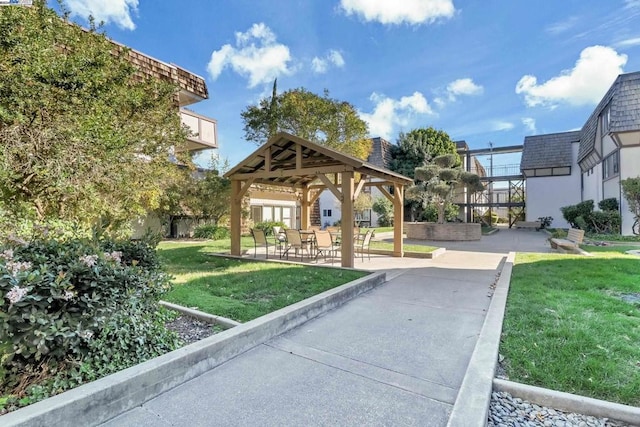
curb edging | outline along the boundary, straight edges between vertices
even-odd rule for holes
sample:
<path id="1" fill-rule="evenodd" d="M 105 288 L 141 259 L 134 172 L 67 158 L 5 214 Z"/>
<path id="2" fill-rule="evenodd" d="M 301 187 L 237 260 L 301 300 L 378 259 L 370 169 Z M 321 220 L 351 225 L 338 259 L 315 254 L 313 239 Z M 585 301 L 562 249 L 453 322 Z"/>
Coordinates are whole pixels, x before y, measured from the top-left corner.
<path id="1" fill-rule="evenodd" d="M 502 331 L 502 326 L 510 282 L 511 274 L 515 258 L 515 252 L 509 252 L 504 263 L 479 336 L 450 416 L 447 427 L 486 427 L 490 402 L 498 356 L 499 344 Z"/>
<path id="2" fill-rule="evenodd" d="M 173 388 L 198 376 L 245 352 L 338 306 L 386 282 L 386 273 L 380 271 L 342 285 L 209 337 L 166 354 L 70 390 L 0 417 L 0 423 L 4 426 L 27 426 L 31 427 L 96 425 L 109 420 Z"/>
<path id="3" fill-rule="evenodd" d="M 520 398 L 539 405 L 570 412 L 583 414 L 600 418 L 606 418 L 624 422 L 635 426 L 640 420 L 640 407 L 635 407 L 596 399 L 578 395 L 543 388 L 499 379 L 494 379 L 493 386 L 496 391 L 509 392 L 512 396 Z"/>
<path id="4" fill-rule="evenodd" d="M 242 324 L 242 323 L 220 316 L 214 315 L 172 303 L 166 301 L 160 300 L 159 305 L 171 310 L 175 311 L 194 318 L 213 325 L 218 325 L 225 329 L 229 329 Z"/>

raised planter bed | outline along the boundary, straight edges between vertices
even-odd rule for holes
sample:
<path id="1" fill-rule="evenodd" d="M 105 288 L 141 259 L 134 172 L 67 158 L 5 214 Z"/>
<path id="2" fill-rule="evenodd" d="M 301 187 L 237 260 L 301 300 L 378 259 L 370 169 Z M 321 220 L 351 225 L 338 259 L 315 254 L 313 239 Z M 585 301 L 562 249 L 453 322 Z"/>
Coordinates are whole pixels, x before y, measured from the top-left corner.
<path id="1" fill-rule="evenodd" d="M 482 235 L 480 224 L 474 223 L 447 223 L 441 224 L 425 222 L 408 222 L 403 225 L 408 239 L 439 241 L 473 241 L 480 240 Z"/>

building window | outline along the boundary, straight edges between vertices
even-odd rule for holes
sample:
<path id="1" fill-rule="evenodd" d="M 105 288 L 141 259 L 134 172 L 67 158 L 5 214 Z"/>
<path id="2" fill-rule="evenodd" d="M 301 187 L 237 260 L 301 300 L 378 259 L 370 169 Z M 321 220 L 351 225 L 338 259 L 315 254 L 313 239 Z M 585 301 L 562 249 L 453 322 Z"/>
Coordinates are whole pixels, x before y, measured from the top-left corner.
<path id="1" fill-rule="evenodd" d="M 332 210 L 330 209 L 324 209 L 323 212 L 323 217 L 331 217 L 332 215 Z"/>
<path id="2" fill-rule="evenodd" d="M 607 106 L 603 111 L 601 115 L 601 119 L 602 135 L 606 135 L 609 131 L 610 126 L 611 114 L 610 106 Z"/>
<path id="3" fill-rule="evenodd" d="M 618 175 L 619 171 L 619 160 L 618 153 L 617 151 L 607 156 L 603 161 L 603 180 L 605 180 Z"/>

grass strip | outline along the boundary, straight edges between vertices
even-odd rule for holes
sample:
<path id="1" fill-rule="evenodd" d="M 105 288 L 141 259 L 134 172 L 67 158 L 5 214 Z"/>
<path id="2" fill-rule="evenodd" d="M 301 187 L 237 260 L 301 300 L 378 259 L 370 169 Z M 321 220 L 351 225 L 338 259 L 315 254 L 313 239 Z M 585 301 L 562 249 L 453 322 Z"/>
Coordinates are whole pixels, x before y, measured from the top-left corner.
<path id="1" fill-rule="evenodd" d="M 618 253 L 614 250 L 596 251 L 589 247 L 589 251 L 594 253 L 593 257 L 559 254 L 518 254 L 513 270 L 500 351 L 507 360 L 507 373 L 511 380 L 552 389 L 640 407 L 640 303 L 632 297 L 640 295 L 640 282 L 638 275 L 640 264 L 638 257 Z M 609 249 L 613 247 L 597 247 Z"/>
<path id="2" fill-rule="evenodd" d="M 242 322 L 248 321 L 366 275 L 362 272 L 303 265 L 251 261 L 212 256 L 208 253 L 220 252 L 224 241 L 195 243 L 164 242 L 159 245 L 158 250 L 165 264 L 167 272 L 174 276 L 174 289 L 164 297 L 167 301 L 236 320 Z M 254 243 L 249 239 L 250 248 Z M 246 242 L 243 238 L 243 248 Z"/>

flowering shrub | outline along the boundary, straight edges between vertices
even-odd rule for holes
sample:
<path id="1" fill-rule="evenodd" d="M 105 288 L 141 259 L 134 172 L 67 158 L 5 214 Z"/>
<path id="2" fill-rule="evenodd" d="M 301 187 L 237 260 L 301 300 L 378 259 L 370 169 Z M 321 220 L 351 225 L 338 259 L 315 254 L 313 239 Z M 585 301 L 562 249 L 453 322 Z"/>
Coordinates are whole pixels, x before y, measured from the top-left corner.
<path id="1" fill-rule="evenodd" d="M 10 239 L 5 246 L 0 246 L 0 339 L 3 355 L 1 362 L 2 394 L 9 393 L 20 395 L 35 393 L 41 398 L 74 385 L 114 372 L 176 348 L 178 344 L 177 337 L 164 328 L 164 316 L 157 308 L 157 299 L 169 289 L 169 277 L 161 271 L 155 249 L 143 242 L 71 239 L 61 240 L 37 238 L 28 242 L 20 239 Z M 49 373 L 25 388 L 24 379 L 39 371 Z"/>

